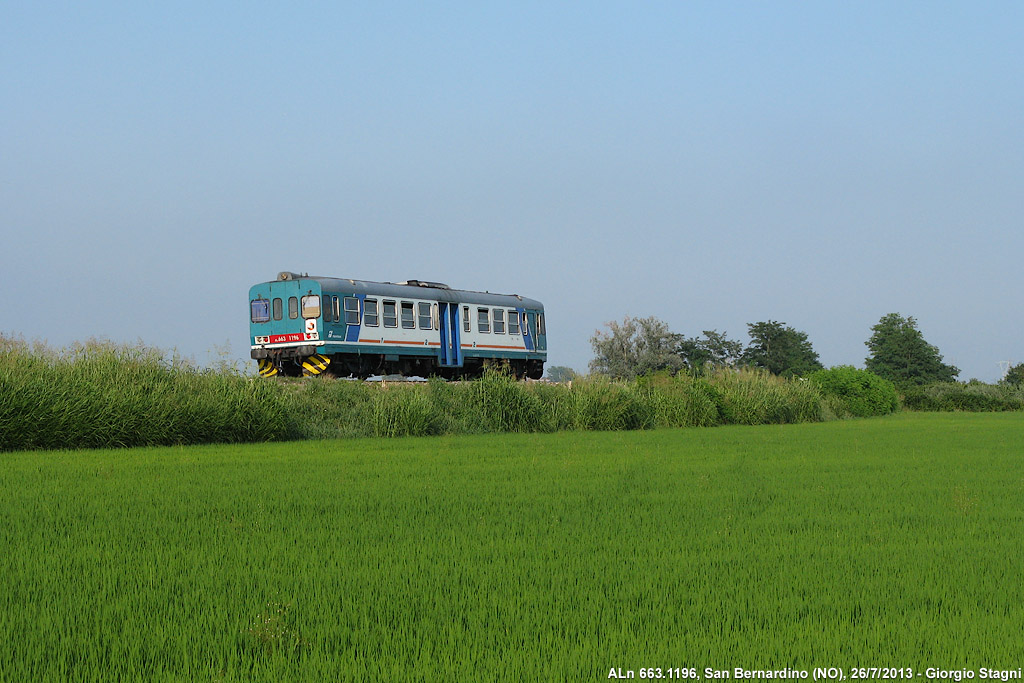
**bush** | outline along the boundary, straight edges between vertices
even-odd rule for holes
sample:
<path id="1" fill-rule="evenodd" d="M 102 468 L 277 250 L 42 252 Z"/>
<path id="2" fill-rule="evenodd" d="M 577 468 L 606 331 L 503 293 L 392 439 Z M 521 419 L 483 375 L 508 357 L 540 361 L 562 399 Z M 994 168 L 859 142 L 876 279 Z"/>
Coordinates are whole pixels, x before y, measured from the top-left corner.
<path id="1" fill-rule="evenodd" d="M 824 395 L 837 399 L 830 404 L 841 414 L 844 410 L 848 415 L 863 417 L 883 415 L 895 412 L 899 407 L 899 398 L 894 384 L 869 371 L 858 369 L 852 366 L 839 366 L 815 372 L 809 375 L 808 381 L 818 386 Z"/>
<path id="2" fill-rule="evenodd" d="M 909 387 L 904 390 L 903 402 L 907 409 L 921 411 L 995 412 L 1024 410 L 1024 390 L 1016 387 L 1003 385 L 990 385 L 975 381 L 966 383 L 954 382 L 942 382 L 916 387 Z"/>

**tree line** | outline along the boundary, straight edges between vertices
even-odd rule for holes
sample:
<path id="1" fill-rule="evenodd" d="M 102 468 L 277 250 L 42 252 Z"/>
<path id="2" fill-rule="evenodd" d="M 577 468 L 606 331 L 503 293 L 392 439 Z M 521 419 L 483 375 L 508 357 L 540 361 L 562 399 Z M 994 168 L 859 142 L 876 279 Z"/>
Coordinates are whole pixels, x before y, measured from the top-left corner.
<path id="1" fill-rule="evenodd" d="M 671 331 L 667 324 L 656 317 L 638 318 L 627 316 L 623 321 L 606 323 L 606 329 L 596 331 L 590 341 L 595 355 L 589 367 L 591 372 L 619 379 L 629 379 L 658 372 L 688 372 L 696 374 L 726 368 L 755 367 L 782 377 L 802 377 L 824 368 L 806 333 L 779 321 L 771 320 L 747 324 L 749 341 L 746 345 L 715 330 L 704 330 L 700 336 L 691 337 Z M 913 317 L 890 312 L 871 328 L 872 334 L 865 343 L 869 351 L 865 364 L 867 370 L 900 386 L 911 386 L 953 381 L 959 374 L 959 368 L 944 362 L 938 348 L 926 341 Z M 548 375 L 556 381 L 571 378 L 572 370 L 553 366 Z M 1004 382 L 1024 380 L 1024 364 L 1011 369 Z"/>

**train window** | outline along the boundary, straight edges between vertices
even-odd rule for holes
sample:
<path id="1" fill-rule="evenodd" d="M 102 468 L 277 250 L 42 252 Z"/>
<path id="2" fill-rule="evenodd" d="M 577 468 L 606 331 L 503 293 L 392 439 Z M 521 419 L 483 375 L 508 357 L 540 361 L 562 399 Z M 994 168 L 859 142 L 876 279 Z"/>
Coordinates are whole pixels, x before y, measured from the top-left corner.
<path id="1" fill-rule="evenodd" d="M 333 322 L 338 322 L 341 320 L 339 304 L 339 298 L 335 296 L 336 297 L 332 297 Z"/>
<path id="2" fill-rule="evenodd" d="M 389 327 L 393 328 L 398 326 L 397 321 L 397 305 L 395 301 L 383 301 L 383 319 L 384 327 Z"/>
<path id="3" fill-rule="evenodd" d="M 270 302 L 265 299 L 256 299 L 251 301 L 251 321 L 254 323 L 264 323 L 269 321 L 270 317 Z"/>
<path id="4" fill-rule="evenodd" d="M 493 309 L 493 332 L 496 334 L 505 334 L 505 313 L 504 309 Z"/>
<path id="5" fill-rule="evenodd" d="M 530 331 L 529 330 L 527 315 L 524 311 L 519 315 L 521 316 L 520 320 L 522 332 L 525 335 L 529 335 Z"/>
<path id="6" fill-rule="evenodd" d="M 333 319 L 332 316 L 331 297 L 325 296 L 323 302 L 322 311 L 322 315 L 325 322 L 332 322 Z"/>
<path id="7" fill-rule="evenodd" d="M 489 309 L 485 308 L 478 308 L 478 331 L 481 333 L 490 333 L 490 324 Z"/>
<path id="8" fill-rule="evenodd" d="M 321 304 L 319 295 L 306 295 L 301 298 L 302 317 L 307 319 L 312 318 L 319 318 L 321 314 Z"/>
<path id="9" fill-rule="evenodd" d="M 538 313 L 537 320 L 538 334 L 542 335 L 546 334 L 545 327 L 544 313 Z"/>
<path id="10" fill-rule="evenodd" d="M 519 335 L 520 333 L 518 313 L 514 310 L 508 310 L 508 333 L 511 335 Z"/>
<path id="11" fill-rule="evenodd" d="M 290 297 L 288 301 L 288 311 L 290 319 L 294 319 L 298 317 L 298 301 L 297 297 Z"/>
<path id="12" fill-rule="evenodd" d="M 345 297 L 344 301 L 345 321 L 346 325 L 358 325 L 360 321 L 358 297 Z"/>
<path id="13" fill-rule="evenodd" d="M 471 332 L 470 307 L 464 305 L 463 310 L 463 331 L 467 333 Z"/>
<path id="14" fill-rule="evenodd" d="M 414 307 L 412 302 L 402 302 L 401 305 L 402 328 L 409 329 L 415 328 Z"/>
<path id="15" fill-rule="evenodd" d="M 273 320 L 281 320 L 283 317 L 283 313 L 282 298 L 275 298 L 272 303 L 273 309 Z"/>
<path id="16" fill-rule="evenodd" d="M 418 325 L 420 329 L 431 329 L 433 326 L 433 322 L 431 314 L 431 305 L 427 302 L 419 302 L 417 306 L 418 310 Z"/>
<path id="17" fill-rule="evenodd" d="M 378 326 L 379 322 L 378 313 L 378 301 L 375 299 L 366 299 L 364 302 L 364 308 L 363 323 L 368 326 Z"/>

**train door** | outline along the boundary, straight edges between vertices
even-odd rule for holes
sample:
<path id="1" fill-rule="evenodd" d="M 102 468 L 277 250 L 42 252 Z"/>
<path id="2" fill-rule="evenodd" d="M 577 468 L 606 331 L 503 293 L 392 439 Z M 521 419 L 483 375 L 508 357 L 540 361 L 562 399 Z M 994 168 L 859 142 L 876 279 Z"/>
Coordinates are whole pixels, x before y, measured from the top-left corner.
<path id="1" fill-rule="evenodd" d="M 525 348 L 528 352 L 534 351 L 536 347 L 535 342 L 535 338 L 531 326 L 529 315 L 523 308 L 517 309 L 520 320 L 520 326 Z"/>
<path id="2" fill-rule="evenodd" d="M 439 322 L 440 344 L 438 362 L 441 367 L 455 368 L 463 366 L 463 356 L 461 346 L 461 325 L 459 317 L 460 308 L 458 303 L 439 302 Z"/>
<path id="3" fill-rule="evenodd" d="M 544 313 L 538 313 L 535 311 L 526 311 L 522 318 L 524 345 L 528 351 L 542 351 L 546 349 L 546 334 L 543 317 Z"/>

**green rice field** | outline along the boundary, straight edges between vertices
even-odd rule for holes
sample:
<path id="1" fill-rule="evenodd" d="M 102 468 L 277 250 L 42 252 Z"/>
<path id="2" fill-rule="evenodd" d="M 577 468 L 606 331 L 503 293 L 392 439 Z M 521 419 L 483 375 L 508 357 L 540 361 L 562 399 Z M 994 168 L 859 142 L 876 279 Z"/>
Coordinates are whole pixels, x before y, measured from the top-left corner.
<path id="1" fill-rule="evenodd" d="M 1024 665 L 1024 414 L 900 414 L 883 418 L 768 426 L 338 440 L 117 450 L 0 453 L 0 681 L 607 681 L 611 670 L 684 669 L 746 669 L 878 667 L 1015 670 Z"/>

